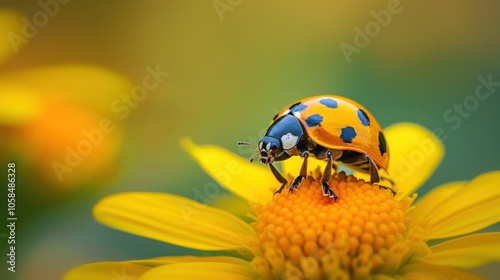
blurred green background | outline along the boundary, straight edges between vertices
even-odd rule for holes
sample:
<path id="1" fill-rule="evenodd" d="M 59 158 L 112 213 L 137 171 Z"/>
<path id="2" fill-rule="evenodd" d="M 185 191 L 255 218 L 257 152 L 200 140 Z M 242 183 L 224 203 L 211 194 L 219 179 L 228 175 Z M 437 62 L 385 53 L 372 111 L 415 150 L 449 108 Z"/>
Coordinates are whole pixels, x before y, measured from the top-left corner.
<path id="1" fill-rule="evenodd" d="M 59 279 L 68 268 L 90 262 L 135 259 L 195 252 L 113 230 L 95 222 L 91 214 L 92 206 L 101 198 L 112 193 L 127 191 L 161 191 L 194 197 L 193 189 L 212 181 L 179 146 L 179 138 L 189 136 L 197 143 L 217 144 L 247 157 L 252 152 L 235 147 L 238 140 L 257 142 L 276 112 L 292 102 L 310 95 L 329 93 L 344 95 L 361 103 L 385 126 L 398 122 L 411 121 L 439 131 L 446 147 L 446 156 L 436 173 L 424 186 L 422 193 L 437 185 L 454 180 L 469 180 L 482 173 L 500 169 L 499 126 L 500 86 L 492 86 L 492 93 L 482 101 L 474 95 L 480 76 L 500 83 L 499 3 L 495 1 L 402 1 L 397 4 L 393 1 L 228 1 L 70 1 L 42 0 L 29 2 L 1 1 L 0 8 L 10 9 L 1 13 L 0 82 L 0 126 L 2 175 L 9 161 L 17 162 L 17 269 L 13 279 Z M 93 131 L 103 118 L 110 120 L 116 130 L 104 134 L 100 144 L 60 181 L 53 171 L 52 162 L 65 163 L 68 147 L 76 147 L 85 137 L 81 130 Z M 148 67 L 163 72 L 158 84 L 147 91 L 142 100 L 129 105 L 120 98 L 131 94 L 151 72 Z M 2 275 L 5 271 L 6 230 L 2 228 L 0 235 L 2 250 Z M 486 275 L 498 275 L 498 263 L 477 270 Z M 351 54 L 346 56 L 340 46 L 350 45 Z M 456 112 L 456 103 L 465 107 L 463 113 Z"/>

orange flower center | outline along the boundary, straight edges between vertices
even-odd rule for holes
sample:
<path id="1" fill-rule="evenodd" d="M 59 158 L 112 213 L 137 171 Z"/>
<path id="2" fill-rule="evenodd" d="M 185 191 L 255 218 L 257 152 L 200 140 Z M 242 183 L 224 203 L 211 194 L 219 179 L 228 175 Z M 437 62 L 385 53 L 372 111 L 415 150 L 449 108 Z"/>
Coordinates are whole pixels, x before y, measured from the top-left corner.
<path id="1" fill-rule="evenodd" d="M 421 249 L 426 250 L 427 246 L 422 239 L 422 226 L 409 228 L 411 219 L 406 215 L 414 198 L 407 198 L 402 201 L 395 199 L 390 192 L 341 172 L 328 183 L 341 199 L 336 202 L 322 194 L 320 179 L 308 177 L 293 194 L 286 191 L 275 195 L 268 204 L 256 206 L 257 219 L 254 225 L 260 245 L 252 262 L 263 278 L 268 279 L 307 279 L 321 279 L 327 277 L 334 279 L 363 279 L 375 275 L 395 275 L 399 268 Z"/>

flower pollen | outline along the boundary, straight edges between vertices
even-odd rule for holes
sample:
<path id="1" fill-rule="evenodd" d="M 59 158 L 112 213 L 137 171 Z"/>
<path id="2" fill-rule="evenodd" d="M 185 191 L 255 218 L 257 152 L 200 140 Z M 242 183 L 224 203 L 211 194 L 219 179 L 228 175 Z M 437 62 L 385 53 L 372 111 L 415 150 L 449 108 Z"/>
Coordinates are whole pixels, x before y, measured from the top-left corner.
<path id="1" fill-rule="evenodd" d="M 406 215 L 415 197 L 397 201 L 390 192 L 341 172 L 328 182 L 340 199 L 335 202 L 331 198 L 323 196 L 320 179 L 308 177 L 293 194 L 286 191 L 275 195 L 268 204 L 256 206 L 257 219 L 253 226 L 256 232 L 260 247 L 252 263 L 264 279 L 280 279 L 284 276 L 289 279 L 362 279 L 375 275 L 393 276 L 404 263 L 419 252 L 429 250 L 422 238 L 423 225 L 409 228 L 411 219 Z"/>

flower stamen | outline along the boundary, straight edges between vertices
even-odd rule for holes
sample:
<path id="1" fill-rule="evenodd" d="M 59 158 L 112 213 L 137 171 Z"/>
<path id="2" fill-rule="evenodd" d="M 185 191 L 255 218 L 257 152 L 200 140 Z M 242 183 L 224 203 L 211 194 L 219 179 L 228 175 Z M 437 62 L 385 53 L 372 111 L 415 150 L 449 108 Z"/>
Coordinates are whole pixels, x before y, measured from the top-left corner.
<path id="1" fill-rule="evenodd" d="M 257 255 L 253 261 L 254 265 L 264 278 L 278 278 L 284 275 L 310 279 L 318 279 L 336 274 L 340 279 L 345 278 L 362 279 L 375 274 L 395 275 L 399 267 L 423 244 L 421 231 L 409 229 L 410 219 L 406 214 L 414 198 L 407 198 L 401 202 L 395 199 L 390 192 L 341 172 L 336 177 L 332 177 L 329 183 L 341 199 L 336 202 L 322 195 L 320 178 L 308 177 L 301 185 L 300 189 L 293 193 L 284 192 L 275 195 L 269 204 L 256 206 L 257 219 L 254 225 L 260 245 Z"/>

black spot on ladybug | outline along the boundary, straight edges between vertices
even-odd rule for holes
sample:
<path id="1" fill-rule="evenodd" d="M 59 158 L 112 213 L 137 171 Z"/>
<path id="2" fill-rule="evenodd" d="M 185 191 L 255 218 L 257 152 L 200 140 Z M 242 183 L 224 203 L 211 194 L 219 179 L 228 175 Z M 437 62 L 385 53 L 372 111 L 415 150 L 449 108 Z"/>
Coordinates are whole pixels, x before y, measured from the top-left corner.
<path id="1" fill-rule="evenodd" d="M 322 116 L 318 114 L 314 114 L 314 115 L 309 116 L 305 121 L 308 126 L 311 127 L 318 126 L 322 122 L 323 118 Z"/>
<path id="2" fill-rule="evenodd" d="M 370 121 L 369 118 L 366 113 L 362 109 L 358 109 L 357 111 L 357 115 L 363 126 L 368 126 L 370 125 Z"/>
<path id="3" fill-rule="evenodd" d="M 331 98 L 324 98 L 319 101 L 319 102 L 329 108 L 330 108 L 334 109 L 338 107 L 338 105 L 337 101 Z"/>
<path id="4" fill-rule="evenodd" d="M 379 150 L 382 156 L 383 155 L 387 152 L 387 150 L 386 141 L 384 136 L 382 132 L 380 130 L 379 132 L 378 138 L 379 142 Z"/>
<path id="5" fill-rule="evenodd" d="M 341 131 L 340 138 L 346 143 L 351 143 L 354 138 L 356 137 L 357 133 L 356 133 L 354 128 L 350 126 L 346 126 L 346 127 L 341 129 Z"/>
<path id="6" fill-rule="evenodd" d="M 302 103 L 297 103 L 295 104 L 291 107 L 290 108 L 291 113 L 293 113 L 301 111 L 307 108 L 307 105 L 306 105 Z"/>

